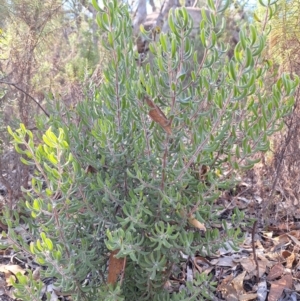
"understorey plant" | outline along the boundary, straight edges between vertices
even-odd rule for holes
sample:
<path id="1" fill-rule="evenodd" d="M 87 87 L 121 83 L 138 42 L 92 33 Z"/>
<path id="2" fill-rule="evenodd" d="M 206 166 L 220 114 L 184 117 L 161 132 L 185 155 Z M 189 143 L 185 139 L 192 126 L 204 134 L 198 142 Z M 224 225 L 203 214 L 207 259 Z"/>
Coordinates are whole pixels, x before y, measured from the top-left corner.
<path id="1" fill-rule="evenodd" d="M 235 47 L 233 57 L 228 58 L 226 45 L 218 40 L 225 26 L 221 19 L 226 3 L 218 5 L 209 0 L 198 32 L 203 54 L 199 57 L 189 34 L 193 24 L 184 7 L 177 10 L 168 18 L 170 33 L 161 33 L 158 39 L 149 44 L 151 63 L 141 64 L 134 47 L 130 17 L 127 8 L 116 1 L 103 1 L 103 9 L 93 2 L 99 13 L 97 17 L 108 62 L 103 68 L 103 78 L 100 86 L 91 90 L 74 110 L 66 110 L 59 102 L 53 110 L 40 144 L 36 144 L 32 133 L 22 125 L 17 131 L 10 130 L 16 148 L 22 155 L 23 164 L 33 164 L 35 169 L 30 190 L 24 191 L 25 199 L 19 206 L 23 216 L 7 211 L 4 220 L 9 227 L 6 244 L 11 243 L 30 261 L 42 266 L 41 279 L 52 277 L 55 287 L 63 293 L 72 295 L 74 300 L 204 300 L 212 298 L 215 286 L 209 275 L 197 273 L 179 288 L 169 279 L 179 277 L 183 261 L 197 254 L 204 256 L 212 255 L 221 247 L 230 244 L 234 247 L 243 239 L 239 226 L 243 222 L 243 214 L 237 208 L 227 220 L 220 220 L 221 208 L 216 202 L 223 191 L 234 186 L 236 174 L 252 167 L 258 162 L 257 153 L 269 150 L 269 137 L 283 126 L 282 118 L 291 112 L 294 102 L 293 95 L 299 79 L 285 74 L 272 86 L 272 93 L 264 86 L 269 66 L 262 56 L 266 41 L 267 23 L 273 12 L 272 5 L 265 5 L 266 13 L 265 23 L 240 30 L 240 40 Z M 15 284 L 19 299 L 30 300 L 30 292 L 42 292 L 31 288 L 40 284 L 29 279 Z M 112 263 L 115 258 L 123 265 L 118 270 Z M 24 234 L 17 233 L 21 226 Z M 142 34 L 149 34 L 142 29 Z"/>

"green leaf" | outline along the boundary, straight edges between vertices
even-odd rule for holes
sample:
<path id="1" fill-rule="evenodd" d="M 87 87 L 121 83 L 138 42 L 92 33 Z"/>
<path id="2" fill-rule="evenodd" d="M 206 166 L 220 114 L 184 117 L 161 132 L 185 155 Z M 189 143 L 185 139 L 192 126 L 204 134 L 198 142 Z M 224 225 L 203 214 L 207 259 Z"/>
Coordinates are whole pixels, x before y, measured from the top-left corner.
<path id="1" fill-rule="evenodd" d="M 164 52 L 167 52 L 167 44 L 166 35 L 162 34 L 161 34 L 159 38 L 159 41 L 161 45 Z"/>
<path id="2" fill-rule="evenodd" d="M 169 13 L 168 19 L 168 23 L 171 31 L 172 32 L 176 34 L 177 32 L 173 19 L 172 13 Z"/>
<path id="3" fill-rule="evenodd" d="M 48 155 L 47 158 L 53 165 L 57 165 L 58 163 L 58 161 L 54 154 L 55 153 L 52 153 Z"/>
<path id="4" fill-rule="evenodd" d="M 23 134 L 26 134 L 27 130 L 26 132 L 26 128 L 24 124 L 22 122 L 20 125 L 20 128 Z"/>
<path id="5" fill-rule="evenodd" d="M 202 29 L 200 33 L 200 36 L 201 42 L 204 48 L 208 47 L 207 46 L 205 33 L 205 29 Z"/>
<path id="6" fill-rule="evenodd" d="M 98 11 L 100 11 L 100 6 L 99 8 L 98 1 L 96 0 L 92 0 L 92 4 L 94 8 Z"/>
<path id="7" fill-rule="evenodd" d="M 239 33 L 239 39 L 241 44 L 240 44 L 244 50 L 246 49 L 247 45 L 245 34 L 244 29 L 242 29 Z"/>
<path id="8" fill-rule="evenodd" d="M 237 78 L 235 70 L 235 65 L 233 61 L 230 61 L 229 66 L 229 74 L 231 78 L 235 81 L 237 81 Z"/>
<path id="9" fill-rule="evenodd" d="M 34 243 L 32 242 L 30 242 L 30 252 L 33 254 L 35 254 L 34 245 Z"/>
<path id="10" fill-rule="evenodd" d="M 41 208 L 39 199 L 34 199 L 33 204 L 32 206 L 34 210 L 39 211 L 40 211 Z"/>
<path id="11" fill-rule="evenodd" d="M 48 238 L 46 238 L 44 242 L 45 242 L 46 245 L 48 250 L 51 251 L 53 250 L 53 245 L 52 241 Z"/>
<path id="12" fill-rule="evenodd" d="M 254 65 L 254 63 L 251 51 L 248 46 L 245 51 L 246 55 L 245 69 L 246 68 L 253 67 Z"/>
<path id="13" fill-rule="evenodd" d="M 58 145 L 57 144 L 49 139 L 50 138 L 45 135 L 43 135 L 43 137 L 42 137 L 44 142 L 45 142 L 47 146 L 54 148 Z"/>
<path id="14" fill-rule="evenodd" d="M 14 134 L 10 126 L 7 126 L 7 129 L 9 134 L 14 137 Z"/>
<path id="15" fill-rule="evenodd" d="M 217 13 L 221 13 L 225 11 L 229 6 L 231 2 L 229 1 L 231 0 L 225 0 L 225 4 L 223 0 L 222 2 L 223 7 L 222 5 L 222 7 L 218 7 Z"/>
<path id="16" fill-rule="evenodd" d="M 213 11 L 217 11 L 216 10 L 214 3 L 214 0 L 207 0 L 208 7 Z"/>
<path id="17" fill-rule="evenodd" d="M 256 43 L 257 39 L 257 31 L 254 25 L 252 24 L 249 25 L 251 36 L 251 46 L 252 46 Z"/>
<path id="18" fill-rule="evenodd" d="M 260 23 L 262 22 L 259 17 L 258 17 L 256 13 L 255 12 L 253 16 L 256 21 Z"/>
<path id="19" fill-rule="evenodd" d="M 22 157 L 20 157 L 20 161 L 24 164 L 28 166 L 33 164 Z"/>
<path id="20" fill-rule="evenodd" d="M 45 251 L 44 250 L 44 249 L 40 240 L 41 239 L 37 239 L 36 244 L 37 249 L 41 252 Z"/>
<path id="21" fill-rule="evenodd" d="M 62 257 L 62 254 L 60 250 L 56 250 L 58 251 L 53 251 L 53 253 L 52 253 L 54 258 L 58 261 L 60 261 Z"/>

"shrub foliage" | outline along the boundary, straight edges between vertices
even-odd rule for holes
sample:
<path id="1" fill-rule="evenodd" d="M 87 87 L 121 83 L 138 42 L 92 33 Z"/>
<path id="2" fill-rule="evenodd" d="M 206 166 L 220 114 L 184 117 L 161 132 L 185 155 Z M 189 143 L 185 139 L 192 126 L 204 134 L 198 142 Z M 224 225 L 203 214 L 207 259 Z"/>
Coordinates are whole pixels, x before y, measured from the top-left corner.
<path id="1" fill-rule="evenodd" d="M 215 287 L 207 275 L 199 274 L 181 290 L 172 289 L 172 295 L 166 288 L 166 284 L 175 267 L 179 267 L 184 255 L 211 255 L 227 242 L 238 243 L 242 236 L 238 226 L 244 215 L 236 209 L 230 228 L 227 221 L 220 220 L 220 209 L 215 202 L 223 190 L 233 186 L 236 173 L 251 167 L 258 161 L 256 155 L 269 149 L 268 137 L 283 127 L 282 117 L 290 113 L 294 103 L 293 94 L 299 79 L 284 75 L 272 86 L 272 95 L 267 95 L 264 84 L 269 65 L 261 58 L 266 39 L 265 30 L 261 32 L 253 24 L 242 30 L 232 58 L 226 56 L 226 45 L 217 39 L 224 28 L 220 14 L 225 7 L 215 7 L 212 1 L 208 1 L 209 16 L 204 13 L 199 33 L 203 54 L 200 59 L 189 34 L 193 25 L 184 8 L 177 9 L 168 20 L 171 30 L 170 34 L 160 34 L 158 41 L 150 44 L 151 64 L 141 65 L 136 63 L 138 57 L 134 50 L 130 17 L 127 8 L 116 1 L 104 1 L 104 10 L 94 4 L 99 12 L 97 19 L 103 38 L 103 45 L 111 56 L 104 71 L 102 84 L 87 98 L 82 100 L 74 110 L 65 110 L 61 104 L 54 109 L 41 143 L 36 146 L 33 134 L 22 125 L 17 131 L 9 130 L 17 150 L 22 156 L 22 162 L 36 167 L 31 189 L 25 192 L 26 198 L 19 211 L 29 213 L 21 218 L 17 212 L 6 212 L 5 221 L 9 227 L 7 243 L 12 242 L 15 248 L 23 250 L 23 254 L 43 267 L 41 278 L 53 277 L 56 287 L 76 300 L 195 300 L 210 299 Z M 30 276 L 15 283 L 19 299 L 34 300 L 41 294 L 40 283 Z M 111 251 L 115 251 L 118 258 L 126 258 L 125 267 L 116 284 L 107 286 L 108 260 Z M 27 229 L 22 235 L 17 231 L 25 222 Z M 268 12 L 272 12 L 272 7 L 265 7 Z"/>

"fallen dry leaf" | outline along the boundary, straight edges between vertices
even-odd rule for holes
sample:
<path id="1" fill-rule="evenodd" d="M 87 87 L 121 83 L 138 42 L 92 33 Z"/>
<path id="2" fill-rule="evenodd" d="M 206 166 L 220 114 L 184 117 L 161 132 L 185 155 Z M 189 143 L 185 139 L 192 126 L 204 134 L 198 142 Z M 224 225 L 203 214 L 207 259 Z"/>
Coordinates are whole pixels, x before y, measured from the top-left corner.
<path id="1" fill-rule="evenodd" d="M 115 284 L 122 273 L 124 273 L 126 262 L 126 258 L 116 258 L 115 256 L 119 251 L 120 250 L 115 250 L 111 252 L 109 259 L 109 263 L 108 278 L 107 283 L 110 284 Z"/>
<path id="2" fill-rule="evenodd" d="M 294 282 L 294 287 L 295 291 L 300 292 L 300 283 L 298 282 Z"/>
<path id="3" fill-rule="evenodd" d="M 243 268 L 250 274 L 255 274 L 256 276 L 256 264 L 253 258 L 247 257 L 248 258 L 243 258 L 240 262 Z M 266 261 L 260 260 L 258 260 L 259 270 L 259 276 L 261 277 L 266 271 Z"/>
<path id="4" fill-rule="evenodd" d="M 290 242 L 290 239 L 287 234 L 283 234 L 279 236 L 274 238 L 275 245 L 274 248 L 279 247 L 285 244 Z"/>
<path id="5" fill-rule="evenodd" d="M 268 259 L 272 261 L 281 261 L 282 259 L 282 257 L 280 253 L 279 252 L 269 251 L 271 252 L 266 252 L 265 254 Z"/>
<path id="6" fill-rule="evenodd" d="M 253 259 L 249 257 L 245 257 L 247 258 L 243 258 L 239 260 L 239 261 L 243 268 L 245 270 L 249 273 L 250 273 L 256 269 L 256 265 L 254 259 Z"/>
<path id="7" fill-rule="evenodd" d="M 192 216 L 188 218 L 188 222 L 193 226 L 196 228 L 200 229 L 201 230 L 206 231 L 206 227 L 196 219 Z"/>
<path id="8" fill-rule="evenodd" d="M 97 169 L 90 165 L 89 164 L 85 170 L 86 173 L 97 173 Z"/>
<path id="9" fill-rule="evenodd" d="M 34 280 L 40 280 L 40 275 L 41 267 L 37 267 L 33 272 L 32 275 Z"/>
<path id="10" fill-rule="evenodd" d="M 257 295 L 258 301 L 265 301 L 267 296 L 268 291 L 267 290 L 267 282 L 264 280 L 263 280 L 258 283 Z"/>
<path id="11" fill-rule="evenodd" d="M 300 239 L 300 231 L 298 230 L 293 230 L 288 233 L 287 234 L 294 237 L 298 239 Z"/>
<path id="12" fill-rule="evenodd" d="M 234 256 L 223 256 L 225 257 L 221 257 L 217 259 L 212 260 L 211 263 L 212 264 L 223 267 L 232 267 L 232 268 L 236 266 L 237 266 L 237 264 L 235 260 L 236 259 L 232 257 Z"/>
<path id="13" fill-rule="evenodd" d="M 291 275 L 290 274 L 286 274 L 288 275 L 285 275 L 280 279 L 271 283 L 271 286 L 268 298 L 268 301 L 278 301 L 282 294 L 283 290 L 287 288 L 291 289 L 292 288 L 293 280 Z"/>
<path id="14" fill-rule="evenodd" d="M 148 97 L 145 97 L 145 99 L 149 107 L 151 108 L 149 112 L 149 115 L 152 120 L 157 123 L 164 129 L 167 134 L 171 135 L 172 133 L 171 125 L 171 121 L 167 119 L 167 118 L 160 108 Z"/>
<path id="15" fill-rule="evenodd" d="M 223 279 L 222 283 L 218 285 L 217 290 L 218 292 L 219 290 L 222 294 L 222 297 L 227 301 L 239 301 L 237 292 L 236 292 L 235 288 L 231 285 L 231 281 L 233 280 L 233 275 L 230 275 Z"/>
<path id="16" fill-rule="evenodd" d="M 249 293 L 251 294 L 247 294 L 239 295 L 239 301 L 243 301 L 256 300 L 257 296 L 257 294 L 255 293 Z"/>
<path id="17" fill-rule="evenodd" d="M 186 281 L 189 282 L 193 282 L 193 271 L 192 267 L 188 264 L 186 267 Z"/>
<path id="18" fill-rule="evenodd" d="M 300 217 L 300 210 L 299 209 L 295 209 L 297 210 L 293 211 L 293 215 L 295 219 L 299 219 Z M 297 199 L 297 204 L 295 205 L 295 204 L 294 202 L 294 206 L 297 206 L 298 206 L 298 201 Z"/>
<path id="19" fill-rule="evenodd" d="M 249 207 L 249 200 L 243 197 L 238 197 L 235 201 L 235 206 L 239 208 L 241 210 L 245 209 Z"/>
<path id="20" fill-rule="evenodd" d="M 273 232 L 262 231 L 262 237 L 264 237 L 270 239 L 273 237 Z"/>
<path id="21" fill-rule="evenodd" d="M 195 256 L 194 261 L 198 263 L 198 264 L 207 265 L 208 265 L 209 267 L 210 263 L 205 257 L 199 256 Z"/>
<path id="22" fill-rule="evenodd" d="M 194 226 L 194 227 L 204 231 L 206 231 L 206 229 L 205 225 L 198 221 L 192 213 L 187 213 L 186 211 L 182 210 L 181 209 L 180 213 L 183 218 L 187 218 L 188 221 L 190 225 Z"/>
<path id="23" fill-rule="evenodd" d="M 295 260 L 296 256 L 294 252 L 292 252 L 291 255 L 286 258 L 286 268 L 287 268 L 291 269 Z"/>
<path id="24" fill-rule="evenodd" d="M 193 260 L 193 263 L 198 271 L 201 273 L 203 272 L 203 270 L 210 266 L 210 262 L 208 260 L 201 256 L 195 256 Z"/>
<path id="25" fill-rule="evenodd" d="M 288 236 L 299 248 L 300 246 L 300 242 L 295 236 L 288 234 Z M 291 231 L 294 232 L 299 232 L 297 231 Z"/>
<path id="26" fill-rule="evenodd" d="M 25 271 L 21 266 L 17 265 L 0 265 L 0 272 L 7 273 L 5 272 L 10 272 L 14 274 L 17 274 L 19 272 L 24 275 L 25 273 Z"/>
<path id="27" fill-rule="evenodd" d="M 232 280 L 232 285 L 233 285 L 235 289 L 238 294 L 239 295 L 243 295 L 241 294 L 245 293 L 244 288 L 244 283 L 243 285 L 245 274 L 246 276 L 246 271 L 244 271 Z"/>
<path id="28" fill-rule="evenodd" d="M 6 282 L 8 286 L 10 286 L 12 285 L 10 277 L 12 277 L 11 276 L 15 278 L 15 275 L 19 272 L 23 275 L 24 275 L 26 271 L 20 266 L 18 265 L 0 265 L 0 272 L 4 273 L 5 275 Z"/>
<path id="29" fill-rule="evenodd" d="M 277 278 L 281 277 L 284 272 L 284 268 L 282 264 L 280 263 L 276 263 L 271 269 L 267 277 L 267 280 L 270 281 L 271 281 Z"/>
<path id="30" fill-rule="evenodd" d="M 283 250 L 281 253 L 282 257 L 286 259 L 287 258 L 292 254 L 291 252 L 287 250 Z"/>
<path id="31" fill-rule="evenodd" d="M 202 273 L 203 269 L 199 266 L 195 260 L 194 261 L 194 265 L 196 269 L 197 269 L 200 274 Z"/>

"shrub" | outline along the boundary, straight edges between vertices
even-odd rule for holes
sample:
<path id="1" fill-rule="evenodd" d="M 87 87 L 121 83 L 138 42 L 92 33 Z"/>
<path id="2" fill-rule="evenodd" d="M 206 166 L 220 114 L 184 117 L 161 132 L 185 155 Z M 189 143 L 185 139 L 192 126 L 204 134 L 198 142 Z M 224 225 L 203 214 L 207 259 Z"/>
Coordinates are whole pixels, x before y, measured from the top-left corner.
<path id="1" fill-rule="evenodd" d="M 116 1 L 106 1 L 104 11 L 95 5 L 99 12 L 97 20 L 103 33 L 103 44 L 110 54 L 110 60 L 104 72 L 104 81 L 90 99 L 82 100 L 73 111 L 67 111 L 60 105 L 54 110 L 42 143 L 36 146 L 31 132 L 22 126 L 14 132 L 10 129 L 17 151 L 23 155 L 22 163 L 35 165 L 36 172 L 32 180 L 32 189 L 26 192 L 26 201 L 19 205 L 22 212 L 26 209 L 32 216 L 21 216 L 28 226 L 27 234 L 22 236 L 15 231 L 21 220 L 17 213 L 6 212 L 5 220 L 9 228 L 8 236 L 16 248 L 24 250 L 23 254 L 43 266 L 42 277 L 53 277 L 57 288 L 73 296 L 74 300 L 193 300 L 212 298 L 214 286 L 207 275 L 199 274 L 179 292 L 171 294 L 164 287 L 175 266 L 179 267 L 183 255 L 192 256 L 196 253 L 203 255 L 212 254 L 227 242 L 238 243 L 242 236 L 238 224 L 243 221 L 243 214 L 236 209 L 229 228 L 228 221 L 220 220 L 220 209 L 215 203 L 222 190 L 232 187 L 236 173 L 251 167 L 258 161 L 254 155 L 269 148 L 268 137 L 282 128 L 282 117 L 288 114 L 293 106 L 293 94 L 299 79 L 291 80 L 288 75 L 283 75 L 272 88 L 272 95 L 266 95 L 264 84 L 269 65 L 260 57 L 265 45 L 265 33 L 260 34 L 254 25 L 240 31 L 240 41 L 235 48 L 233 59 L 226 58 L 226 46 L 218 41 L 218 34 L 214 29 L 220 7 L 215 7 L 210 0 L 207 5 L 212 12 L 211 17 L 202 20 L 199 37 L 204 49 L 203 61 L 199 62 L 188 34 L 191 24 L 184 8 L 175 11 L 175 18 L 169 20 L 171 35 L 161 34 L 158 42 L 149 45 L 153 57 L 152 66 L 139 67 L 135 64 L 137 57 L 133 49 L 131 22 L 127 8 Z M 108 259 L 112 251 L 124 259 L 125 274 L 120 268 L 117 282 L 107 287 Z M 39 284 L 32 281 L 24 281 L 17 291 Z M 22 300 L 32 300 L 30 294 Z M 215 224 L 221 225 L 221 232 L 216 228 Z"/>

